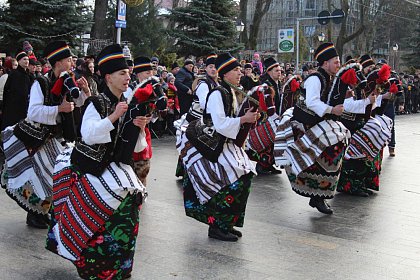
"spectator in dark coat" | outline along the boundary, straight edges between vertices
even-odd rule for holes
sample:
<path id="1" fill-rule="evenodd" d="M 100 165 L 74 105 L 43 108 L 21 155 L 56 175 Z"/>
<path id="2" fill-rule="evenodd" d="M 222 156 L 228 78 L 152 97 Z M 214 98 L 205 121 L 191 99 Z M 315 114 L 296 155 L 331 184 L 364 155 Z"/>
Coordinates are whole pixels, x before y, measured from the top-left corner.
<path id="1" fill-rule="evenodd" d="M 3 116 L 1 130 L 4 130 L 6 127 L 14 125 L 21 120 L 26 118 L 29 104 L 29 94 L 33 79 L 28 71 L 29 61 L 28 55 L 24 52 L 20 52 L 16 57 L 18 64 L 17 69 L 13 70 L 9 75 L 4 88 L 3 101 Z"/>
<path id="2" fill-rule="evenodd" d="M 191 59 L 186 59 L 184 65 L 179 71 L 176 75 L 175 85 L 178 90 L 178 97 L 180 105 L 180 115 L 187 113 L 191 106 L 193 101 L 193 95 L 192 86 L 194 79 L 194 75 L 192 71 L 194 63 Z"/>

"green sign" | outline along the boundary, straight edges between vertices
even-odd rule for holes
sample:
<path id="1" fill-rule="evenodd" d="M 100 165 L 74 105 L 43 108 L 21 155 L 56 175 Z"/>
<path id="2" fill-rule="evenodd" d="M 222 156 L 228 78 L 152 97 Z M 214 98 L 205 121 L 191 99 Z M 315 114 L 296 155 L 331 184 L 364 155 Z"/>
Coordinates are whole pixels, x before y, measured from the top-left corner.
<path id="1" fill-rule="evenodd" d="M 284 40 L 279 43 L 279 49 L 284 52 L 288 52 L 293 49 L 293 42 L 292 42 L 288 40 Z"/>

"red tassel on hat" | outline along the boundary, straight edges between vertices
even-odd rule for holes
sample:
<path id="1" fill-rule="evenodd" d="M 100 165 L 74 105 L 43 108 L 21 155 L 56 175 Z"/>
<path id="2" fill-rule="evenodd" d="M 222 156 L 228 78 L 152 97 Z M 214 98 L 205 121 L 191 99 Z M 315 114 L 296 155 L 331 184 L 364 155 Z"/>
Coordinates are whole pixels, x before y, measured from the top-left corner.
<path id="1" fill-rule="evenodd" d="M 153 87 L 150 83 L 143 88 L 141 88 L 137 89 L 134 95 L 134 96 L 137 100 L 140 103 L 145 101 L 148 100 L 153 91 Z"/>
<path id="2" fill-rule="evenodd" d="M 300 83 L 295 79 L 293 79 L 290 84 L 291 92 L 295 93 L 299 88 L 300 87 Z"/>
<path id="3" fill-rule="evenodd" d="M 61 95 L 63 84 L 64 86 L 64 80 L 63 78 L 59 78 L 55 83 L 52 89 L 51 88 L 51 93 L 52 93 L 57 96 Z"/>
<path id="4" fill-rule="evenodd" d="M 389 66 L 390 65 L 384 64 L 378 72 L 378 79 L 376 80 L 377 84 L 381 84 L 388 80 L 390 76 L 391 72 L 391 67 Z"/>
<path id="5" fill-rule="evenodd" d="M 357 83 L 357 76 L 355 70 L 352 68 L 348 70 L 341 76 L 341 79 L 345 84 L 350 85 L 356 85 Z"/>
<path id="6" fill-rule="evenodd" d="M 389 91 L 390 93 L 394 94 L 398 92 L 398 88 L 396 84 L 394 83 L 390 86 Z"/>

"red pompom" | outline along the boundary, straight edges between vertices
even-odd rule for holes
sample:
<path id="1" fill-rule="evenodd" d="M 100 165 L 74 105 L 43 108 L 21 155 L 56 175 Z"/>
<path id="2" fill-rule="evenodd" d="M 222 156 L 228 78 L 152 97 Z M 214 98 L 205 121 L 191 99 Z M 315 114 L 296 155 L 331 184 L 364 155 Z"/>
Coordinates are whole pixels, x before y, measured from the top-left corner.
<path id="1" fill-rule="evenodd" d="M 266 104 L 265 101 L 265 97 L 263 92 L 260 91 L 256 92 L 258 93 L 259 101 L 259 106 L 262 111 L 267 112 L 268 109 Z"/>
<path id="2" fill-rule="evenodd" d="M 295 79 L 293 79 L 290 83 L 291 92 L 295 93 L 299 88 L 300 87 L 300 83 Z"/>
<path id="3" fill-rule="evenodd" d="M 343 74 L 342 73 L 341 79 L 345 84 L 350 85 L 356 85 L 358 80 L 357 79 L 356 71 L 352 68 L 351 68 L 348 70 Z"/>
<path id="4" fill-rule="evenodd" d="M 389 65 L 385 64 L 384 64 L 378 72 L 378 79 L 376 80 L 377 84 L 381 84 L 387 81 L 389 78 L 391 74 L 391 67 Z"/>
<path id="5" fill-rule="evenodd" d="M 394 94 L 398 92 L 398 88 L 396 84 L 394 83 L 390 86 L 389 91 L 389 92 Z"/>
<path id="6" fill-rule="evenodd" d="M 137 89 L 134 95 L 134 96 L 137 100 L 140 103 L 145 101 L 148 100 L 153 91 L 153 87 L 150 83 L 143 88 L 141 88 Z"/>
<path id="7" fill-rule="evenodd" d="M 64 86 L 64 80 L 63 78 L 59 78 L 55 83 L 52 89 L 51 88 L 51 93 L 57 96 L 61 95 L 63 84 Z"/>

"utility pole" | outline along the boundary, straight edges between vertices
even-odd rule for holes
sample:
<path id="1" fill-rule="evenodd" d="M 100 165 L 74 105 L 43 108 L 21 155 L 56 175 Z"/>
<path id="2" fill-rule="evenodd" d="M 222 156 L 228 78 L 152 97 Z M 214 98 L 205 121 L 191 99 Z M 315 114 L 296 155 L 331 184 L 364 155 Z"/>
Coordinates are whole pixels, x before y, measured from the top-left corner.
<path id="1" fill-rule="evenodd" d="M 323 16 L 304 18 L 297 18 L 296 21 L 296 66 L 295 68 L 297 72 L 299 68 L 299 39 L 300 29 L 299 31 L 300 25 L 300 21 L 309 20 L 315 20 L 313 19 L 320 20 L 328 20 L 336 18 L 340 18 L 344 17 L 344 14 L 340 15 L 337 15 Z"/>

